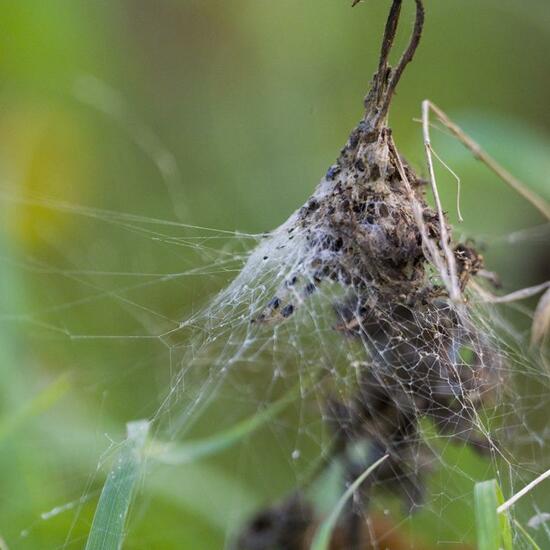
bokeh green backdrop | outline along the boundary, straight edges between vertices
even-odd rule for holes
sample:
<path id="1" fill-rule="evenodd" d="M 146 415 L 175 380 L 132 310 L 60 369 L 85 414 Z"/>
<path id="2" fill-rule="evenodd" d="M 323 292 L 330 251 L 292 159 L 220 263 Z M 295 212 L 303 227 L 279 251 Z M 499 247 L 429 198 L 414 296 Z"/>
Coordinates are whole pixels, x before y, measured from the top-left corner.
<path id="1" fill-rule="evenodd" d="M 170 330 L 173 322 L 204 304 L 211 293 L 231 279 L 232 273 L 174 278 L 164 282 L 144 274 L 184 272 L 205 261 L 203 250 L 181 245 L 185 232 L 178 226 L 162 228 L 164 239 L 141 234 L 119 217 L 79 211 L 80 206 L 225 230 L 256 233 L 272 229 L 305 200 L 361 116 L 361 101 L 374 69 L 388 1 L 371 0 L 352 10 L 345 0 L 194 0 L 60 1 L 1 1 L 0 66 L 0 216 L 2 221 L 0 315 L 0 535 L 10 548 L 82 548 L 104 475 L 102 457 L 108 462 L 110 441 L 122 438 L 126 421 L 153 415 L 166 391 L 171 376 L 169 350 L 157 341 L 138 337 Z M 410 161 L 422 170 L 423 156 L 419 117 L 421 99 L 430 98 L 450 114 L 512 171 L 549 198 L 550 150 L 550 65 L 550 11 L 545 0 L 426 0 L 427 18 L 424 40 L 398 91 L 390 116 L 397 143 Z M 247 448 L 257 474 L 250 474 L 227 458 L 168 471 L 149 487 L 146 481 L 132 512 L 127 548 L 222 548 L 229 492 L 256 504 L 283 493 L 293 481 L 276 442 L 267 433 Z M 505 290 L 540 282 L 549 275 L 547 237 L 542 218 L 445 135 L 434 132 L 435 148 L 463 179 L 462 206 L 465 221 L 458 230 L 484 247 L 489 268 L 501 273 Z M 452 501 L 440 504 L 439 519 L 422 523 L 433 541 L 471 539 L 471 516 L 463 504 L 452 508 Z M 452 178 L 440 169 L 443 200 L 453 220 L 456 188 Z M 534 453 L 517 459 L 530 471 L 543 466 Z M 490 467 L 472 462 L 471 470 L 480 476 L 490 475 Z M 150 283 L 125 293 L 119 289 L 145 281 Z M 535 228 L 512 239 L 505 236 L 529 227 Z M 408 5 L 403 27 L 408 29 L 412 6 Z M 456 491 L 468 495 L 471 479 Z M 61 505 L 68 509 L 48 517 L 48 512 Z M 122 296 L 144 308 L 123 304 Z M 117 272 L 142 274 L 138 279 Z M 199 426 L 208 431 L 208 417 Z"/>

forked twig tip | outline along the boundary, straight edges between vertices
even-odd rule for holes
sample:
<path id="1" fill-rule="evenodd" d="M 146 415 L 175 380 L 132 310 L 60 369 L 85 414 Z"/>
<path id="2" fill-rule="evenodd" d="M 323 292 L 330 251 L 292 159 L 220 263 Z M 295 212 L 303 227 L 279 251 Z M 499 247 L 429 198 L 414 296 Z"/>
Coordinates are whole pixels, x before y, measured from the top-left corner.
<path id="1" fill-rule="evenodd" d="M 416 9 L 415 24 L 407 47 L 401 56 L 397 65 L 393 70 L 388 63 L 390 53 L 393 46 L 401 13 L 403 0 L 393 0 L 387 20 L 380 53 L 378 69 L 374 77 L 371 91 L 365 101 L 367 116 L 371 115 L 375 125 L 379 126 L 386 118 L 393 95 L 406 66 L 413 58 L 421 38 L 425 14 L 422 0 L 415 0 Z M 360 0 L 354 0 L 354 4 Z"/>

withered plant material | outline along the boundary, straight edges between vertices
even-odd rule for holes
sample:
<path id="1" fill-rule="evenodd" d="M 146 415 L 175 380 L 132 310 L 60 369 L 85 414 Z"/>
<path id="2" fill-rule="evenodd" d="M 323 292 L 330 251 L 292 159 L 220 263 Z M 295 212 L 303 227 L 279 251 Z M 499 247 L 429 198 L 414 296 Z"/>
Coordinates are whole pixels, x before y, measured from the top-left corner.
<path id="1" fill-rule="evenodd" d="M 482 453 L 492 445 L 487 434 L 480 432 L 476 413 L 491 400 L 495 386 L 501 382 L 501 358 L 469 316 L 465 292 L 473 276 L 483 272 L 483 257 L 471 246 L 454 242 L 437 193 L 428 135 L 425 140 L 434 208 L 426 202 L 426 184 L 399 154 L 387 123 L 389 107 L 398 82 L 418 47 L 424 22 L 423 1 L 415 0 L 416 18 L 409 44 L 394 69 L 388 63 L 400 16 L 402 0 L 393 0 L 383 37 L 378 68 L 364 102 L 365 114 L 339 155 L 307 202 L 273 233 L 268 247 L 258 249 L 264 260 L 283 264 L 289 273 L 264 310 L 250 320 L 257 324 L 285 323 L 322 285 L 337 284 L 346 296 L 334 305 L 336 332 L 359 343 L 365 358 L 349 366 L 358 372 L 356 393 L 346 401 L 336 397 L 324 405 L 334 437 L 331 457 L 345 465 L 347 483 L 353 481 L 370 464 L 387 453 L 390 457 L 368 480 L 342 518 L 334 539 L 333 548 L 363 549 L 372 547 L 364 527 L 372 489 L 378 485 L 407 496 L 410 509 L 422 501 L 424 475 L 429 469 L 431 456 L 422 440 L 421 419 L 428 418 L 439 433 L 468 443 Z M 297 550 L 317 520 L 314 507 L 295 494 L 277 506 L 261 512 L 242 530 L 235 547 L 243 550 Z M 368 460 L 359 461 L 349 451 L 360 442 L 368 449 Z M 469 359 L 460 356 L 466 349 Z"/>
<path id="2" fill-rule="evenodd" d="M 435 290 L 427 274 L 426 240 L 438 242 L 442 235 L 436 212 L 427 205 L 424 196 L 424 183 L 399 156 L 392 142 L 391 131 L 386 124 L 390 101 L 404 69 L 413 56 L 419 41 L 424 19 L 423 5 L 417 1 L 417 18 L 410 45 L 395 69 L 388 66 L 388 58 L 397 28 L 402 1 L 395 1 L 392 6 L 385 32 L 378 70 L 374 77 L 371 90 L 365 99 L 365 116 L 351 134 L 337 161 L 328 171 L 309 200 L 280 230 L 281 238 L 294 239 L 293 246 L 302 248 L 302 256 L 296 270 L 256 321 L 277 321 L 288 317 L 326 278 L 355 289 L 368 288 L 370 293 L 379 293 L 383 301 L 387 295 L 403 296 L 408 300 L 414 300 L 414 296 Z M 407 182 L 400 175 L 400 165 L 404 169 Z"/>
<path id="3" fill-rule="evenodd" d="M 542 343 L 546 335 L 550 333 L 550 288 L 548 288 L 543 295 L 539 302 L 535 312 L 531 338 L 532 344 L 537 345 Z"/>

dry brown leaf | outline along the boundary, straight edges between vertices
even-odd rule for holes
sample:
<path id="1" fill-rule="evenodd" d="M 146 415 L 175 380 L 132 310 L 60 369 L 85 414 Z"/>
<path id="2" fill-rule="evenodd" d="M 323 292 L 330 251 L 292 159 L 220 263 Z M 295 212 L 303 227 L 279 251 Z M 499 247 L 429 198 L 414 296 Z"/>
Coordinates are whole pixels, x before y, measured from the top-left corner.
<path id="1" fill-rule="evenodd" d="M 540 345 L 550 330 L 550 287 L 542 296 L 535 311 L 533 320 L 531 338 L 531 343 L 534 345 Z"/>

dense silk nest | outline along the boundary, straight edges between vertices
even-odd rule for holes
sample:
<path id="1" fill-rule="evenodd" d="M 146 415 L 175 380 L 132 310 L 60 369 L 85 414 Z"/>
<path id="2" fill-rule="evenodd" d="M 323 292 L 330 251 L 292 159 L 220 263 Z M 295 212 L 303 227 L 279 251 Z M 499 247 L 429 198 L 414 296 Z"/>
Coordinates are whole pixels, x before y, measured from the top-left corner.
<path id="1" fill-rule="evenodd" d="M 406 64 L 411 60 L 419 41 L 424 15 L 422 4 L 418 1 L 416 23 L 410 44 L 395 70 L 386 64 L 396 31 L 401 2 L 394 2 L 389 16 L 378 69 L 365 102 L 366 112 L 338 157 L 307 202 L 282 225 L 250 259 L 251 266 L 261 261 L 276 266 L 282 282 L 266 307 L 250 322 L 264 324 L 283 324 L 319 290 L 329 285 L 340 288 L 339 298 L 333 301 L 335 320 L 333 328 L 346 339 L 356 340 L 360 351 L 348 365 L 356 374 L 356 389 L 343 399 L 329 398 L 324 406 L 334 437 L 331 455 L 345 464 L 346 480 L 351 483 L 367 466 L 386 454 L 390 458 L 362 485 L 361 494 L 343 517 L 334 544 L 343 548 L 366 548 L 368 543 L 358 518 L 367 512 L 371 487 L 381 485 L 402 495 L 411 509 L 422 501 L 425 474 L 430 465 L 430 453 L 421 437 L 421 421 L 428 418 L 440 434 L 466 441 L 479 452 L 487 451 L 492 443 L 477 421 L 477 413 L 493 398 L 495 386 L 503 381 L 504 368 L 497 344 L 478 326 L 468 307 L 469 282 L 483 267 L 483 259 L 473 247 L 452 240 L 450 227 L 442 212 L 430 207 L 425 199 L 427 181 L 422 180 L 398 153 L 387 125 L 387 113 L 393 92 Z M 315 512 L 300 490 L 280 504 L 260 513 L 243 531 L 234 548 L 261 550 L 272 548 L 297 549 L 306 547 L 311 525 L 315 524 Z M 358 461 L 351 456 L 359 441 L 368 448 L 367 456 Z"/>

